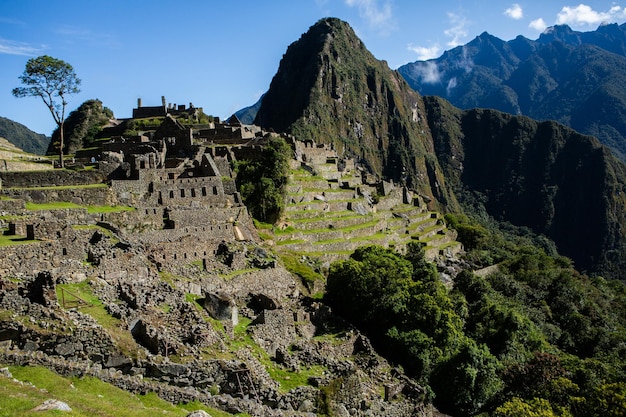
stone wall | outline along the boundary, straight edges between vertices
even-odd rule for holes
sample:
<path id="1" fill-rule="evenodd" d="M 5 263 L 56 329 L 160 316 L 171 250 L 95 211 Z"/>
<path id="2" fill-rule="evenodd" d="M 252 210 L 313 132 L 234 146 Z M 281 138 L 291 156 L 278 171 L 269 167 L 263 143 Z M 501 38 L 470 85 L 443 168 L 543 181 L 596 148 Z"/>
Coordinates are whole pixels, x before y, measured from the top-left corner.
<path id="1" fill-rule="evenodd" d="M 117 199 L 109 187 L 90 187 L 88 188 L 68 188 L 58 189 L 53 188 L 13 189 L 5 189 L 1 190 L 1 194 L 7 197 L 37 203 L 68 202 L 80 205 L 105 206 L 117 204 Z"/>
<path id="2" fill-rule="evenodd" d="M 82 185 L 102 183 L 106 181 L 106 177 L 98 171 L 91 171 L 50 170 L 46 171 L 16 172 L 0 172 L 0 178 L 3 188 L 7 188 L 20 187 L 25 188 L 42 187 L 63 186 Z"/>
<path id="3" fill-rule="evenodd" d="M 73 258 L 69 255 L 80 252 L 78 246 L 67 247 L 56 241 L 36 241 L 31 243 L 0 247 L 0 275 L 6 278 L 11 277 L 30 277 L 38 271 L 51 271 L 55 274 L 65 274 L 69 276 L 77 271 L 85 270 L 83 263 L 85 260 L 84 249 L 84 245 L 81 244 L 83 255 Z"/>

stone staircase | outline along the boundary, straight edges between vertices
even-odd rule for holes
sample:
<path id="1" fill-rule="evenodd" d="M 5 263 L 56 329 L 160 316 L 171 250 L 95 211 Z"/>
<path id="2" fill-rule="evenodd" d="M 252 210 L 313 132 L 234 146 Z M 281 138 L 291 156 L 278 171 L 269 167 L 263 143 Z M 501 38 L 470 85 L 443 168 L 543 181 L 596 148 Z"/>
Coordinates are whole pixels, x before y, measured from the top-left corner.
<path id="1" fill-rule="evenodd" d="M 328 262 L 347 257 L 359 246 L 373 244 L 402 250 L 411 239 L 421 242 L 429 259 L 434 260 L 439 257 L 459 253 L 463 246 L 455 240 L 457 232 L 447 229 L 440 214 L 427 209 L 421 198 L 402 188 L 388 184 L 384 187 L 365 183 L 358 170 L 339 171 L 337 164 L 328 163 L 315 165 L 294 160 L 288 185 L 286 208 L 280 223 L 273 230 L 274 243 L 278 249 L 317 257 Z"/>

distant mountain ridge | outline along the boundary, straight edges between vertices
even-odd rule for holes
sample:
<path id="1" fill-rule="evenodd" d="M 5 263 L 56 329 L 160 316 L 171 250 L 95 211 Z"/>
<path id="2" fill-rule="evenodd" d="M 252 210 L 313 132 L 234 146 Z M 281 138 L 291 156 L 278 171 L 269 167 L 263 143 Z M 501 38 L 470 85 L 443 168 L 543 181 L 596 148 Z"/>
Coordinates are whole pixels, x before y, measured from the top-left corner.
<path id="1" fill-rule="evenodd" d="M 607 24 L 591 32 L 576 32 L 564 24 L 547 29 L 535 42 L 521 36 L 507 42 L 484 32 L 469 43 L 446 52 L 439 58 L 426 61 L 418 61 L 401 66 L 398 70 L 411 86 L 422 94 L 444 97 L 454 105 L 463 109 L 480 108 L 492 108 L 514 114 L 526 115 L 538 120 L 554 120 L 567 125 L 582 133 L 592 135 L 611 148 L 620 159 L 626 160 L 626 91 L 623 87 L 626 82 L 626 25 Z"/>
<path id="2" fill-rule="evenodd" d="M 0 117 L 0 137 L 6 138 L 8 142 L 29 153 L 40 155 L 45 154 L 49 144 L 50 138 L 43 134 L 35 133 L 26 126 L 4 117 Z"/>
<path id="3" fill-rule="evenodd" d="M 337 19 L 322 19 L 288 48 L 257 113 L 256 123 L 266 128 L 291 133 L 300 139 L 331 144 L 340 152 L 357 156 L 365 167 L 385 179 L 407 185 L 432 201 L 431 205 L 443 211 L 459 211 L 461 204 L 483 210 L 496 219 L 531 228 L 535 233 L 544 234 L 556 242 L 560 252 L 574 260 L 576 266 L 582 270 L 622 279 L 626 256 L 626 167 L 593 137 L 580 134 L 556 122 L 542 122 L 493 110 L 460 110 L 442 98 L 421 96 L 383 62 L 375 59 L 365 48 L 348 24 Z M 491 44 L 492 48 L 478 48 L 486 60 L 491 56 L 502 57 L 501 61 L 510 63 L 492 71 L 477 66 L 478 58 L 473 60 L 480 73 L 495 86 L 498 79 L 488 71 L 510 77 L 521 61 L 511 52 L 512 46 L 484 34 L 478 42 Z M 514 47 L 520 50 L 533 46 L 519 39 Z M 553 47 L 568 50 L 566 45 L 558 43 Z"/>

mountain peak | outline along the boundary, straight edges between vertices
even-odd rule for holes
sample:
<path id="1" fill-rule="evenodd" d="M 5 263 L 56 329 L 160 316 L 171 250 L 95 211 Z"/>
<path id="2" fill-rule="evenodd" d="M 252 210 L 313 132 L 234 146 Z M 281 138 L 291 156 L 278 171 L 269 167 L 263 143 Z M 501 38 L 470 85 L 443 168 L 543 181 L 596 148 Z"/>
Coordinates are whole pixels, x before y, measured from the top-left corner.
<path id="1" fill-rule="evenodd" d="M 443 186 L 443 179 L 434 160 L 426 156 L 434 148 L 424 117 L 425 112 L 421 98 L 396 71 L 392 71 L 384 61 L 377 60 L 367 49 L 348 24 L 334 17 L 320 20 L 286 50 L 254 122 L 264 128 L 294 134 L 298 139 L 333 145 L 340 153 L 356 157 L 362 166 L 377 176 L 413 187 L 436 202 L 454 205 L 455 201 Z M 428 176 L 433 176 L 428 180 L 423 179 Z"/>
<path id="2" fill-rule="evenodd" d="M 555 26 L 548 27 L 540 36 L 537 41 L 537 42 L 541 44 L 545 44 L 557 41 L 572 45 L 578 45 L 582 43 L 581 38 L 581 33 L 573 30 L 567 25 L 553 25 Z"/>

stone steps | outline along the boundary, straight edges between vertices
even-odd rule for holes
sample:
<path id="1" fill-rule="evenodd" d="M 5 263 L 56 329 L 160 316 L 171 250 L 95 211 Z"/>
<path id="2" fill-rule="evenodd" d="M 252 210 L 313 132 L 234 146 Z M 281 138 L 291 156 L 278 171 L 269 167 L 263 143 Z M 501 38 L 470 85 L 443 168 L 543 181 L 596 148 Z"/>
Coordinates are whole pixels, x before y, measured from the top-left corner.
<path id="1" fill-rule="evenodd" d="M 434 259 L 445 252 L 454 253 L 463 248 L 455 239 L 456 235 L 447 229 L 439 213 L 427 211 L 420 199 L 404 194 L 401 188 L 391 189 L 388 195 L 379 197 L 375 205 L 362 194 L 376 196 L 376 188 L 360 183 L 360 176 L 350 175 L 342 176 L 333 164 L 322 164 L 292 172 L 287 190 L 287 202 L 282 222 L 284 229 L 274 234 L 274 242 L 279 248 L 295 252 L 301 252 L 327 260 L 344 259 L 360 246 L 371 244 L 402 247 L 412 240 L 421 243 L 430 259 Z"/>
<path id="2" fill-rule="evenodd" d="M 328 213 L 329 216 L 316 217 L 297 220 L 290 222 L 293 227 L 299 230 L 331 229 L 339 229 L 357 225 L 374 220 L 375 216 L 371 214 L 362 216 L 354 212 L 348 211 L 352 215 L 335 216 L 334 213 Z"/>
<path id="3" fill-rule="evenodd" d="M 303 240 L 313 244 L 320 241 L 337 240 L 346 240 L 351 238 L 371 236 L 385 229 L 385 222 L 374 220 L 369 222 L 342 228 L 311 229 L 306 231 L 298 230 L 291 233 L 276 234 L 276 242 L 283 242 L 293 240 Z"/>

